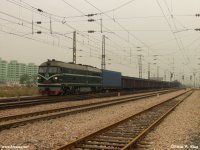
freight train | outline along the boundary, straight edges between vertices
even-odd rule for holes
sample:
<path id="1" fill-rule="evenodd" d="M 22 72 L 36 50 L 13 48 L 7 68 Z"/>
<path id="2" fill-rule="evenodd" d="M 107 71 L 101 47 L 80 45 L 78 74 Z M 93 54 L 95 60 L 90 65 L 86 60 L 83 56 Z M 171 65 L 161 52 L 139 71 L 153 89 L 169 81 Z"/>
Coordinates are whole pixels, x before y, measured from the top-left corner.
<path id="1" fill-rule="evenodd" d="M 45 62 L 40 65 L 38 71 L 38 83 L 39 93 L 43 95 L 63 95 L 79 93 L 86 92 L 98 92 L 104 90 L 113 90 L 132 89 L 136 90 L 143 89 L 169 88 L 174 88 L 180 86 L 179 82 L 174 82 L 158 81 L 138 78 L 132 77 L 124 76 L 119 72 L 112 71 L 108 70 L 102 70 L 92 66 L 79 64 L 61 62 L 54 59 Z"/>

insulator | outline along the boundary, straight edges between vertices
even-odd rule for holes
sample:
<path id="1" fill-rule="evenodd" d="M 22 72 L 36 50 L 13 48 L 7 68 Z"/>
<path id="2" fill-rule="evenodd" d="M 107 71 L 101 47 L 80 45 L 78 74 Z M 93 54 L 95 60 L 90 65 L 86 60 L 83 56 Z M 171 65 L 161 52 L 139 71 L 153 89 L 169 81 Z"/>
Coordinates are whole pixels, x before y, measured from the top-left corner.
<path id="1" fill-rule="evenodd" d="M 173 77 L 173 73 L 171 73 L 170 77 L 172 78 Z"/>
<path id="2" fill-rule="evenodd" d="M 200 14 L 196 14 L 196 17 L 199 17 L 200 15 Z"/>
<path id="3" fill-rule="evenodd" d="M 41 31 L 37 31 L 37 34 L 41 34 L 42 32 Z"/>
<path id="4" fill-rule="evenodd" d="M 43 12 L 43 10 L 38 8 L 37 10 L 40 12 Z"/>
<path id="5" fill-rule="evenodd" d="M 85 16 L 91 17 L 95 15 L 98 15 L 96 14 L 89 14 Z"/>
<path id="6" fill-rule="evenodd" d="M 88 33 L 94 33 L 96 31 L 92 30 L 89 30 Z"/>
<path id="7" fill-rule="evenodd" d="M 92 22 L 96 20 L 93 19 L 88 19 L 88 22 Z"/>
<path id="8" fill-rule="evenodd" d="M 39 24 L 43 23 L 40 21 L 35 22 L 38 24 Z"/>

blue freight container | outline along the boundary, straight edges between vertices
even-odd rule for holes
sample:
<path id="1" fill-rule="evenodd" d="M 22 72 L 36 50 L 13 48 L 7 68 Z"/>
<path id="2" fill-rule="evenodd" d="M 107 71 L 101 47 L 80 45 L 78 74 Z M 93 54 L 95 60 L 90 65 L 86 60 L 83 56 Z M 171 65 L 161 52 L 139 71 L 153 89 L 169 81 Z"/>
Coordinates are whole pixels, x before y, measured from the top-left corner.
<path id="1" fill-rule="evenodd" d="M 102 70 L 103 86 L 104 89 L 120 88 L 121 88 L 121 72 L 112 71 L 108 70 Z"/>

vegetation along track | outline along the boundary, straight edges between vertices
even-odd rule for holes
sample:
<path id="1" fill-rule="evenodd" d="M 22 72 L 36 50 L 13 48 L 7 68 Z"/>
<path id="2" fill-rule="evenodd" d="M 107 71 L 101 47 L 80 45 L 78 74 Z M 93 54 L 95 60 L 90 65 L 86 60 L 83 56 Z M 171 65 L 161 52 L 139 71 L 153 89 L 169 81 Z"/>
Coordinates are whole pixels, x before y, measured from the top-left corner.
<path id="1" fill-rule="evenodd" d="M 41 120 L 46 120 L 61 117 L 72 114 L 82 112 L 91 110 L 105 107 L 114 105 L 128 102 L 140 99 L 145 98 L 151 97 L 156 95 L 156 93 L 150 93 L 151 94 L 145 94 L 137 96 L 131 96 L 123 98 L 120 98 L 109 100 L 93 103 L 88 104 L 84 104 L 70 107 L 66 107 L 41 111 L 30 113 L 16 115 L 8 116 L 0 118 L 0 131 L 6 129 L 22 125 L 33 122 Z M 162 94 L 168 93 L 171 91 L 164 91 L 160 92 L 157 92 L 157 93 Z"/>
<path id="2" fill-rule="evenodd" d="M 83 149 L 92 150 L 96 150 L 100 149 L 109 150 L 131 150 L 135 148 L 136 143 L 140 140 L 151 130 L 160 122 L 161 122 L 163 118 L 169 114 L 175 107 L 192 94 L 192 91 L 188 91 L 167 100 L 147 109 L 136 114 L 130 117 L 125 119 L 105 128 L 98 131 L 68 144 L 56 149 L 57 150 L 85 150 Z"/>
<path id="3" fill-rule="evenodd" d="M 22 98 L 17 100 L 16 98 L 7 99 L 7 102 L 6 99 L 0 99 L 0 110 L 4 109 L 8 109 L 15 108 L 31 106 L 35 105 L 51 103 L 62 102 L 66 101 L 79 100 L 87 99 L 91 98 L 95 98 L 106 97 L 115 96 L 117 95 L 116 92 L 111 92 L 113 93 L 99 93 L 93 94 L 75 95 L 70 95 L 62 97 L 56 96 L 51 97 L 45 96 L 38 96 Z M 170 90 L 163 90 L 163 92 L 166 91 L 166 92 L 169 91 L 177 90 L 178 89 L 174 89 Z M 125 93 L 123 92 L 123 94 L 127 94 Z M 146 92 L 144 91 L 143 91 L 144 93 Z"/>

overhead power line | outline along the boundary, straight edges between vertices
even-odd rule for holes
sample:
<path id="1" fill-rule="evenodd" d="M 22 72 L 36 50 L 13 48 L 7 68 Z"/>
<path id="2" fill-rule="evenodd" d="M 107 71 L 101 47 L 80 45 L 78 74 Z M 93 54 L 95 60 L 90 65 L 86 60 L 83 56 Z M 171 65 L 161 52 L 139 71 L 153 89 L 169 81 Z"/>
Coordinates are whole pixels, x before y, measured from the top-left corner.
<path id="1" fill-rule="evenodd" d="M 159 0 L 156 0 L 157 3 L 166 21 L 170 29 L 172 34 L 175 38 L 179 51 L 184 53 L 184 51 L 181 47 L 179 43 L 176 35 L 173 31 L 173 29 L 171 25 L 166 17 L 166 16 L 163 9 L 162 8 L 159 2 Z M 190 64 L 189 58 L 183 54 L 183 58 L 184 57 L 186 61 L 187 59 Z M 177 28 L 174 22 L 173 23 L 173 24 L 175 28 L 177 31 L 176 27 Z M 187 68 L 191 69 L 194 68 L 190 65 L 191 66 Z M 181 45 L 182 43 L 182 42 L 179 38 Z"/>
<path id="2" fill-rule="evenodd" d="M 148 48 L 146 49 L 153 51 L 153 52 L 158 54 L 158 53 L 150 49 L 148 45 L 144 42 L 136 37 L 136 36 L 129 32 L 128 31 L 127 29 L 118 22 L 115 20 L 112 21 L 115 23 L 121 28 L 125 31 L 127 31 L 128 34 L 138 41 L 143 45 L 146 47 Z M 103 13 L 103 11 L 98 8 L 90 2 L 87 0 L 83 0 L 95 8 L 101 13 L 108 17 L 108 18 L 113 19 L 112 17 L 108 15 Z M 133 42 L 127 41 L 128 43 L 134 46 L 136 45 L 132 43 Z M 167 59 L 166 62 L 168 63 Z"/>
<path id="3" fill-rule="evenodd" d="M 55 32 L 52 34 L 56 35 L 54 34 L 60 35 L 65 37 L 66 35 L 67 34 L 63 34 Z M 48 15 L 45 15 L 42 13 L 43 14 L 39 13 L 39 15 L 43 15 L 48 18 L 52 17 Z M 25 20 L 22 21 L 25 22 L 29 24 L 32 23 Z M 14 18 L 19 20 L 22 18 L 18 18 L 16 17 Z M 33 11 L 30 9 L 24 8 L 30 11 Z M 90 40 L 93 41 L 94 43 L 98 43 L 96 41 Z M 36 8 L 34 7 L 30 7 L 33 8 L 35 9 L 33 10 L 36 10 Z M 44 29 L 45 29 L 45 28 L 41 26 L 38 27 L 40 27 Z M 109 51 L 107 52 L 109 52 L 113 54 L 113 52 Z M 77 40 L 77 42 L 81 43 L 80 42 L 80 41 Z M 43 11 L 38 11 L 41 12 L 45 12 Z M 21 5 L 23 8 L 25 7 Z M 48 31 L 50 29 L 46 29 Z M 36 13 L 38 13 L 37 10 Z M 54 19 L 53 17 L 52 21 Z M 109 46 L 111 46 L 110 43 Z M 10 16 L 13 17 L 15 16 Z M 40 33 L 42 32 L 37 32 Z M 80 35 L 82 36 L 81 33 Z M 87 46 L 89 45 L 84 45 Z M 71 37 L 70 39 L 72 39 Z M 98 49 L 100 49 L 99 47 Z M 40 8 L 40 10 L 41 10 L 41 9 Z M 8 15 L 8 14 L 7 13 L 7 15 Z M 56 19 L 56 21 L 57 21 L 57 20 Z M 43 31 L 43 33 L 44 33 L 44 32 Z M 90 44 L 90 46 L 91 46 L 91 45 Z M 35 11 L 34 11 L 34 12 L 35 12 Z"/>

